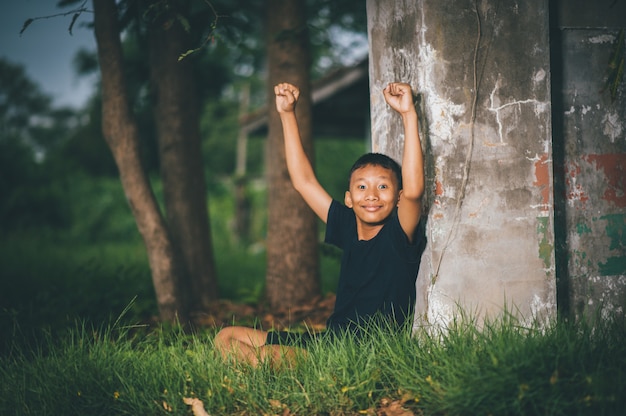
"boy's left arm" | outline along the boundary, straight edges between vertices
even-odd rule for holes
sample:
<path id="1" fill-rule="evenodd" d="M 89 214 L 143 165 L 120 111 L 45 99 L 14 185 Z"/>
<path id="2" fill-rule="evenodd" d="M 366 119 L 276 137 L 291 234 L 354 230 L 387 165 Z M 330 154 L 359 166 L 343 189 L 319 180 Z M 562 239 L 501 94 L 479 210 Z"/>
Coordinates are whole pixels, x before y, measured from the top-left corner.
<path id="1" fill-rule="evenodd" d="M 398 206 L 398 215 L 400 224 L 408 238 L 412 241 L 421 217 L 422 206 L 421 201 L 425 187 L 422 147 L 419 135 L 417 114 L 413 100 L 413 96 L 410 85 L 403 83 L 391 83 L 383 91 L 386 101 L 393 109 L 399 113 L 402 119 L 404 130 L 404 147 L 402 161 L 402 176 L 403 188 L 400 194 Z"/>

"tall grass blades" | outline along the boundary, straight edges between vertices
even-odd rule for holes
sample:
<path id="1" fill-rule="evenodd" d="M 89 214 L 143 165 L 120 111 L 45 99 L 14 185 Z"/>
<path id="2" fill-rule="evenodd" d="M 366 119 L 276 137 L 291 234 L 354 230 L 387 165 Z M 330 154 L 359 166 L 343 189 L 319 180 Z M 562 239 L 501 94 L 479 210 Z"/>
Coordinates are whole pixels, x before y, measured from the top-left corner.
<path id="1" fill-rule="evenodd" d="M 185 415 L 190 413 L 183 397 L 199 398 L 210 415 L 255 415 L 259 414 L 322 415 L 392 414 L 390 408 L 418 415 L 619 415 L 626 406 L 623 389 L 626 384 L 625 323 L 621 320 L 523 326 L 513 317 L 505 316 L 478 325 L 467 317 L 456 320 L 445 331 L 419 330 L 411 337 L 409 333 L 390 336 L 388 332 L 373 328 L 363 342 L 350 338 L 313 344 L 307 353 L 299 354 L 295 367 L 278 369 L 265 365 L 255 368 L 223 361 L 213 349 L 214 330 L 190 335 L 178 329 L 143 331 L 122 327 L 122 321 L 99 330 L 80 324 L 59 340 L 48 339 L 37 348 L 17 350 L 0 357 L 0 414 L 5 415 Z"/>
<path id="2" fill-rule="evenodd" d="M 497 320 L 484 322 L 481 329 L 470 319 L 454 320 L 450 327 L 434 335 L 431 331 L 419 331 L 410 343 L 397 343 L 385 362 L 387 373 L 395 377 L 392 383 L 400 389 L 411 392 L 417 399 L 416 407 L 427 414 L 560 415 L 587 414 L 619 414 L 626 402 L 620 392 L 624 385 L 626 373 L 623 321 L 597 321 L 593 326 L 582 323 L 555 323 L 547 327 L 538 323 L 529 327 L 520 324 L 515 317 L 506 314 Z"/>
<path id="3" fill-rule="evenodd" d="M 67 242 L 54 244 L 34 240 L 26 236 L 0 241 L 0 276 L 0 329 L 3 333 L 0 348 L 10 342 L 13 336 L 33 334 L 46 327 L 56 332 L 73 326 L 76 320 L 83 320 L 98 325 L 104 324 L 120 314 L 132 299 L 136 299 L 128 315 L 137 320 L 151 316 L 156 313 L 156 304 L 145 253 L 141 244 L 112 243 L 90 246 Z"/>

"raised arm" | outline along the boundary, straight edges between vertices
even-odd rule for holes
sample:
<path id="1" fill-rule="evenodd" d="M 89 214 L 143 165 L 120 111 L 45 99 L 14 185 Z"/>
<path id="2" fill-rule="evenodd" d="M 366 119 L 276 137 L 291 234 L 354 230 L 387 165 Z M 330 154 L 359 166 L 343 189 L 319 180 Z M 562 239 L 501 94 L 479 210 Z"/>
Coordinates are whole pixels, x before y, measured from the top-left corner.
<path id="1" fill-rule="evenodd" d="M 316 215 L 326 222 L 329 209 L 332 199 L 318 181 L 310 162 L 304 151 L 295 113 L 295 108 L 299 95 L 299 89 L 291 84 L 281 83 L 274 87 L 276 99 L 276 107 L 282 121 L 287 166 L 293 186 L 300 194 Z"/>
<path id="2" fill-rule="evenodd" d="M 425 187 L 423 157 L 418 128 L 418 119 L 414 104 L 410 85 L 403 83 L 390 83 L 383 92 L 386 101 L 390 107 L 400 114 L 404 129 L 404 147 L 402 161 L 402 178 L 403 186 L 398 207 L 398 215 L 401 226 L 408 237 L 412 239 L 421 217 L 421 200 Z"/>

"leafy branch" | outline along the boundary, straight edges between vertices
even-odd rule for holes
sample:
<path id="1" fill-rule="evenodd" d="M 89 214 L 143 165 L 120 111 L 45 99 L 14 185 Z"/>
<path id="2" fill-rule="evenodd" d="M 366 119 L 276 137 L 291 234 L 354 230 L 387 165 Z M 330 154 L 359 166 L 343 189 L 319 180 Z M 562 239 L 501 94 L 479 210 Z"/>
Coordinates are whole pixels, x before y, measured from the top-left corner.
<path id="1" fill-rule="evenodd" d="M 215 40 L 215 33 L 220 16 L 221 17 L 225 17 L 218 14 L 216 10 L 212 4 L 209 0 L 204 0 L 204 1 L 212 11 L 214 18 L 210 26 L 210 30 L 201 45 L 193 49 L 191 49 L 183 53 L 179 56 L 178 61 L 185 59 L 186 57 L 203 49 L 206 45 Z M 179 15 L 178 18 L 186 29 L 189 30 L 189 24 L 186 18 Z"/>
<path id="2" fill-rule="evenodd" d="M 82 13 L 91 13 L 93 12 L 86 7 L 87 0 L 84 0 L 80 6 L 75 9 L 64 12 L 51 15 L 43 16 L 32 18 L 27 19 L 24 23 L 19 33 L 20 37 L 30 25 L 37 20 L 50 19 L 50 18 L 63 17 L 70 15 L 72 15 L 72 19 L 68 28 L 70 35 L 73 35 L 72 31 L 75 23 Z"/>

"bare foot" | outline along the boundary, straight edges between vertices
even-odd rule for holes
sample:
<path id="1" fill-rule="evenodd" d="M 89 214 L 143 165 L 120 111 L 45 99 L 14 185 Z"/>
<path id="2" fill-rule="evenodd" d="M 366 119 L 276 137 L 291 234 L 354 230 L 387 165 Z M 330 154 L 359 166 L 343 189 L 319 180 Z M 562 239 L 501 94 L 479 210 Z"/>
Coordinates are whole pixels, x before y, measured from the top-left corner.
<path id="1" fill-rule="evenodd" d="M 183 398 L 184 403 L 191 406 L 192 411 L 194 415 L 195 416 L 210 416 L 206 411 L 201 400 L 197 398 Z"/>

